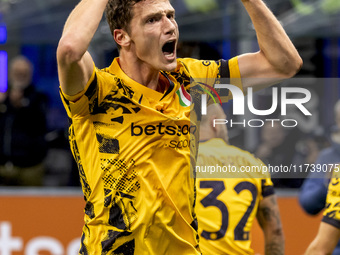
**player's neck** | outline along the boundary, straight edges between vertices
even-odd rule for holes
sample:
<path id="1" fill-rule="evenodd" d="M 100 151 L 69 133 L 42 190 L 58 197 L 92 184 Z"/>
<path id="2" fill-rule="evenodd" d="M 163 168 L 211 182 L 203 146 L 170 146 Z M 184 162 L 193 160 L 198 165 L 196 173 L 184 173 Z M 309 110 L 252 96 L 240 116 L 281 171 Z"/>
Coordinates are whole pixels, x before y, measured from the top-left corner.
<path id="1" fill-rule="evenodd" d="M 121 56 L 120 55 L 119 62 L 120 66 L 122 70 L 123 70 L 125 74 L 135 81 L 151 89 L 156 90 L 159 88 L 160 72 L 160 70 L 156 70 L 154 69 L 149 65 L 138 60 L 132 60 L 128 58 Z"/>

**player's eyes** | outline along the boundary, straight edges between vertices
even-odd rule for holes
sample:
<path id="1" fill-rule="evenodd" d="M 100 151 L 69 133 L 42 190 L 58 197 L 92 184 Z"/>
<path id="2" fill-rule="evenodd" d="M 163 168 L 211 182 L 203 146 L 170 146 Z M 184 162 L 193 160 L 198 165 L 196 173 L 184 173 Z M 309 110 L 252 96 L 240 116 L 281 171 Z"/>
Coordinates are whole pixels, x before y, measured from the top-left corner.
<path id="1" fill-rule="evenodd" d="M 169 19 L 174 19 L 175 17 L 175 15 L 173 14 L 168 14 L 167 17 Z"/>
<path id="2" fill-rule="evenodd" d="M 157 20 L 155 18 L 151 18 L 147 20 L 147 23 L 153 23 Z"/>

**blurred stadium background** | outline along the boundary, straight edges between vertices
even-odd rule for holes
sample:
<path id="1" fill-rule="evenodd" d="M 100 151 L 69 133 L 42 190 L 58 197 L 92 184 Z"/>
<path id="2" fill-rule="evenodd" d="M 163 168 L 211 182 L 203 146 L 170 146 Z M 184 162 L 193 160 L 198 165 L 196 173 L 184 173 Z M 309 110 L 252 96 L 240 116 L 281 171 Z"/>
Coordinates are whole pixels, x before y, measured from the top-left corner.
<path id="1" fill-rule="evenodd" d="M 46 178 L 45 187 L 41 189 L 33 189 L 0 187 L 0 255 L 15 254 L 63 254 L 74 255 L 78 247 L 77 239 L 81 234 L 83 204 L 80 187 L 76 184 L 69 184 L 70 170 L 76 174 L 73 165 L 61 165 L 50 170 Z M 11 59 L 20 54 L 24 55 L 32 61 L 35 67 L 34 82 L 40 90 L 48 94 L 51 102 L 48 120 L 51 133 L 63 133 L 67 128 L 67 118 L 59 97 L 57 72 L 55 52 L 66 18 L 79 0 L 0 0 L 0 92 L 7 90 L 7 64 Z M 272 0 L 266 2 L 282 24 L 295 45 L 304 61 L 304 66 L 297 76 L 303 78 L 333 78 L 337 80 L 329 86 L 314 87 L 317 97 L 317 119 L 307 133 L 327 132 L 334 123 L 333 106 L 340 96 L 340 91 L 337 79 L 340 75 L 340 0 Z M 179 55 L 208 59 L 229 58 L 238 54 L 257 50 L 255 33 L 240 0 L 172 0 L 180 30 Z M 285 189 L 278 192 L 286 236 L 288 255 L 302 254 L 316 232 L 321 217 L 311 217 L 304 213 L 297 202 L 297 190 Z M 98 67 L 106 67 L 118 53 L 104 17 L 90 47 L 91 53 Z M 252 150 L 259 141 L 259 134 L 252 131 L 231 130 L 231 135 L 237 145 Z M 255 228 L 254 240 L 259 239 L 259 243 L 254 243 L 255 249 L 258 253 L 263 254 L 260 235 Z M 59 154 L 57 158 L 50 156 L 52 164 L 63 162 L 65 158 L 69 159 L 70 154 Z M 7 247 L 10 240 L 12 253 L 6 251 L 3 247 Z M 52 216 L 56 221 L 51 222 Z"/>

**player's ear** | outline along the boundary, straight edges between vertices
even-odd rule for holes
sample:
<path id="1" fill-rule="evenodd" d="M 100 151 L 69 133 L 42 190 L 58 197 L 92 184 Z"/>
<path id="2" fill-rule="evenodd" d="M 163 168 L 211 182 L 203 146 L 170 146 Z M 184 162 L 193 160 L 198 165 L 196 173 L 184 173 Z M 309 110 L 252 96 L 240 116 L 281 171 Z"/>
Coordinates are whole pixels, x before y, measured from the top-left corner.
<path id="1" fill-rule="evenodd" d="M 213 114 L 210 114 L 209 119 L 209 125 L 211 126 L 211 130 L 213 130 L 216 134 L 216 131 L 218 128 L 215 122 L 215 121 L 217 118 L 218 120 L 217 115 Z"/>
<path id="2" fill-rule="evenodd" d="M 122 29 L 115 29 L 114 32 L 114 39 L 118 45 L 122 46 L 120 47 L 125 47 L 129 46 L 131 41 L 130 37 L 126 31 Z"/>

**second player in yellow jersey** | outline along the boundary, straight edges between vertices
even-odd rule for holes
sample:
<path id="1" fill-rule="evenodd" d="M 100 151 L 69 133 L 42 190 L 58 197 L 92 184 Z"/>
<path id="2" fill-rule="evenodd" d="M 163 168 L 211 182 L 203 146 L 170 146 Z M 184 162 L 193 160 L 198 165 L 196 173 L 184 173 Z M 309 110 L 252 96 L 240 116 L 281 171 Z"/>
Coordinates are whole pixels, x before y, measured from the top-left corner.
<path id="1" fill-rule="evenodd" d="M 252 169 L 260 169 L 264 164 L 250 153 L 228 144 L 227 132 L 226 125 L 213 127 L 211 119 L 216 118 L 225 118 L 222 108 L 216 105 L 208 106 L 208 113 L 206 117 L 202 118 L 200 136 L 201 141 L 200 143 L 197 164 L 197 169 L 205 169 L 210 166 L 234 166 L 237 170 L 231 179 L 229 173 L 221 173 L 212 177 L 211 173 L 197 173 L 197 186 L 198 192 L 196 209 L 199 224 L 200 246 L 203 254 L 212 254 L 217 255 L 228 254 L 232 255 L 245 254 L 254 254 L 251 244 L 251 229 L 256 217 L 264 230 L 266 245 L 265 244 L 266 254 L 283 254 L 284 250 L 284 245 L 280 219 L 272 182 L 269 173 L 241 171 L 241 167 L 250 166 L 259 166 Z"/>

